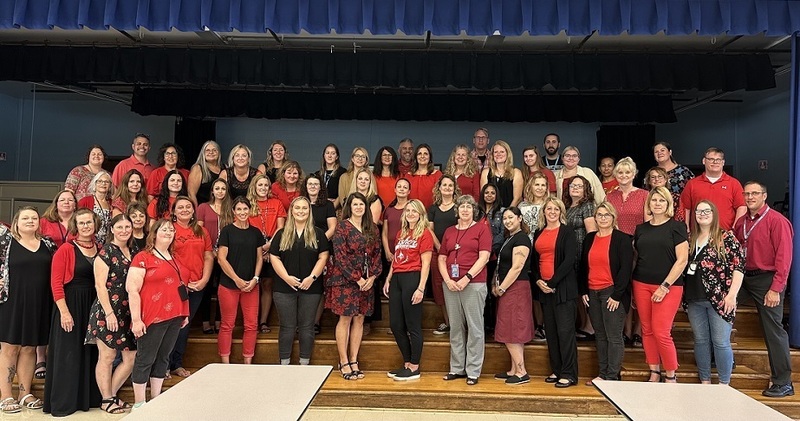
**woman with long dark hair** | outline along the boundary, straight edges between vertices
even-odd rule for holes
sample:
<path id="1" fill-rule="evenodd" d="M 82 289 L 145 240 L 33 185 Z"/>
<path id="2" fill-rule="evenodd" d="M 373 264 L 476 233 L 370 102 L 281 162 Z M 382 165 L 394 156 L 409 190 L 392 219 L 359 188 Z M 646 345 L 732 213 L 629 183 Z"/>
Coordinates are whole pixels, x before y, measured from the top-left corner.
<path id="1" fill-rule="evenodd" d="M 64 189 L 73 192 L 78 201 L 84 197 L 91 195 L 88 190 L 92 183 L 92 179 L 101 171 L 103 171 L 103 164 L 106 158 L 106 154 L 103 147 L 97 144 L 93 144 L 89 148 L 86 155 L 86 164 L 74 167 L 69 173 L 64 184 Z"/>
<path id="2" fill-rule="evenodd" d="M 426 144 L 420 144 L 415 149 L 415 158 L 411 171 L 407 176 L 411 182 L 411 186 L 410 199 L 416 199 L 421 201 L 426 209 L 433 204 L 434 188 L 442 174 L 439 170 L 435 169 L 432 150 L 430 146 Z"/>
<path id="3" fill-rule="evenodd" d="M 323 182 L 323 187 L 327 194 L 327 198 L 334 204 L 334 208 L 338 209 L 341 205 L 341 198 L 339 196 L 339 182 L 341 175 L 347 172 L 346 168 L 342 167 L 340 163 L 340 154 L 338 146 L 330 142 L 324 149 L 320 163 L 320 170 L 316 173 Z"/>
<path id="4" fill-rule="evenodd" d="M 376 183 L 376 190 L 378 195 L 381 199 L 383 204 L 389 204 L 395 199 L 394 190 L 395 184 L 400 175 L 398 167 L 398 159 L 397 154 L 393 148 L 389 146 L 383 146 L 377 152 L 373 166 L 373 173 Z"/>
<path id="5" fill-rule="evenodd" d="M 161 185 L 161 189 L 158 195 L 150 203 L 147 209 L 147 213 L 150 218 L 151 223 L 161 218 L 171 219 L 171 210 L 177 196 L 188 196 L 185 177 L 178 170 L 173 170 L 166 174 Z"/>
<path id="6" fill-rule="evenodd" d="M 337 224 L 336 213 L 333 202 L 327 199 L 327 193 L 324 187 L 322 178 L 317 173 L 312 173 L 305 179 L 301 192 L 301 196 L 308 198 L 311 205 L 312 224 L 324 232 L 326 239 L 330 242 L 335 232 Z M 324 308 L 324 297 L 319 303 L 314 322 L 314 330 L 315 334 L 319 334 L 321 330 L 320 322 Z"/>
<path id="7" fill-rule="evenodd" d="M 133 203 L 140 203 L 146 207 L 149 202 L 143 180 L 145 179 L 138 170 L 132 169 L 123 175 L 120 185 L 116 189 L 111 202 L 112 212 L 112 217 L 125 213 L 128 206 Z"/>
<path id="8" fill-rule="evenodd" d="M 146 190 L 148 195 L 148 200 L 154 200 L 162 191 L 163 180 L 173 171 L 179 171 L 185 182 L 189 176 L 189 171 L 184 168 L 184 157 L 182 149 L 178 145 L 171 143 L 165 143 L 159 148 L 158 159 L 158 163 L 159 167 L 154 169 L 147 178 Z"/>

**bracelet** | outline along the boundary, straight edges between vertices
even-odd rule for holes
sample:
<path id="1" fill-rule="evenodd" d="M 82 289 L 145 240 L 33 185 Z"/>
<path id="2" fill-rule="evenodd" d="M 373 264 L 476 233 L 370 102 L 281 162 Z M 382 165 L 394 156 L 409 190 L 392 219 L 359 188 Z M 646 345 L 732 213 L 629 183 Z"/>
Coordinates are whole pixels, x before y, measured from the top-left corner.
<path id="1" fill-rule="evenodd" d="M 418 288 L 417 288 L 416 292 L 417 291 L 424 294 L 424 290 L 422 290 Z"/>
<path id="2" fill-rule="evenodd" d="M 501 288 L 503 287 L 498 286 L 497 288 L 501 293 L 502 294 L 506 293 L 506 289 Z"/>
<path id="3" fill-rule="evenodd" d="M 471 281 L 472 281 L 474 277 L 473 276 L 473 275 L 468 272 L 464 275 Z"/>

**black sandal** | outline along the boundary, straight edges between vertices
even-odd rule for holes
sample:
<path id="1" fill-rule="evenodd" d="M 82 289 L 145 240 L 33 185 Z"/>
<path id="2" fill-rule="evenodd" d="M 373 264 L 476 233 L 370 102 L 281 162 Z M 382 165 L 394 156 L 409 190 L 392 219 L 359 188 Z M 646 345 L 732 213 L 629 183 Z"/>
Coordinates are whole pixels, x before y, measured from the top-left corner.
<path id="1" fill-rule="evenodd" d="M 36 364 L 34 378 L 41 380 L 42 380 L 46 378 L 46 362 L 40 362 Z"/>
<path id="2" fill-rule="evenodd" d="M 120 414 L 125 412 L 127 409 L 117 404 L 117 397 L 112 397 L 110 398 L 106 399 L 102 399 L 100 408 L 106 412 L 110 414 Z M 114 406 L 112 409 L 112 404 Z"/>
<path id="3" fill-rule="evenodd" d="M 444 377 L 443 375 L 443 380 L 448 381 L 454 380 L 457 379 L 467 378 L 467 375 L 465 374 L 447 373 Z"/>
<path id="4" fill-rule="evenodd" d="M 129 409 L 132 407 L 129 403 L 121 401 L 117 396 L 114 396 L 113 398 L 116 404 L 121 407 L 125 409 Z"/>
<path id="5" fill-rule="evenodd" d="M 675 381 L 673 382 L 677 383 L 677 373 L 676 373 L 672 376 L 663 376 L 662 382 L 670 381 Z"/>
<path id="6" fill-rule="evenodd" d="M 262 333 L 270 333 L 271 331 L 271 330 L 266 322 L 259 324 L 259 332 Z"/>
<path id="7" fill-rule="evenodd" d="M 651 370 L 649 370 L 650 374 L 657 374 L 658 376 L 658 380 L 654 382 L 663 382 L 664 380 L 663 376 L 661 371 Z M 647 383 L 648 382 L 653 382 L 648 378 Z"/>
<path id="8" fill-rule="evenodd" d="M 475 385 L 478 383 L 478 379 L 477 377 L 473 378 L 471 377 L 467 377 L 466 384 L 470 386 Z"/>
<path id="9" fill-rule="evenodd" d="M 357 378 L 358 379 L 362 379 L 365 377 L 365 373 L 359 369 L 360 370 L 354 370 L 352 371 L 353 373 Z M 355 365 L 357 366 L 359 364 L 358 361 L 353 361 L 355 362 L 350 362 L 349 365 L 351 366 L 351 370 L 352 370 L 352 366 Z"/>
<path id="10" fill-rule="evenodd" d="M 339 370 L 342 377 L 346 380 L 354 380 L 355 378 L 355 374 L 350 367 L 350 363 L 349 362 L 344 364 L 340 363 L 339 362 L 338 369 Z M 351 373 L 344 373 L 343 370 L 344 367 L 347 367 L 351 369 Z"/>

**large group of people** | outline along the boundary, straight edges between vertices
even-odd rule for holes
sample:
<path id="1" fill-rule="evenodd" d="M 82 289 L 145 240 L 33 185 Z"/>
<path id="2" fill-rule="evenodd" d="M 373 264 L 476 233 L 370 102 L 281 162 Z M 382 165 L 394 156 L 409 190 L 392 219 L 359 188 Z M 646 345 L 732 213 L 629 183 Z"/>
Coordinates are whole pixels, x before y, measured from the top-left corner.
<path id="1" fill-rule="evenodd" d="M 783 301 L 791 259 L 792 228 L 785 216 L 766 205 L 767 187 L 757 180 L 742 184 L 724 171 L 724 151 L 710 147 L 703 156 L 705 172 L 697 177 L 673 159 L 670 144 L 661 141 L 652 147 L 655 161 L 638 189 L 638 165 L 630 158 L 601 157 L 598 173 L 581 165 L 578 147 L 564 146 L 555 132 L 544 136 L 541 155 L 536 145 L 522 149 L 522 168 L 515 167 L 511 145 L 501 139 L 492 143 L 485 127 L 474 132 L 472 148 L 457 144 L 441 170 L 435 166 L 431 146 L 403 138 L 398 148 L 380 147 L 370 170 L 369 150 L 356 146 L 345 165 L 336 144 L 325 145 L 318 169 L 304 171 L 282 140 L 271 143 L 263 163 L 254 168 L 252 150 L 241 143 L 231 149 L 226 163 L 217 142 L 205 141 L 195 163 L 186 170 L 182 148 L 169 142 L 160 148 L 157 168 L 149 163 L 150 137 L 137 133 L 132 142 L 133 154 L 109 173 L 101 169 L 106 154 L 99 144 L 89 147 L 86 164 L 71 169 L 64 188 L 40 216 L 34 208 L 21 208 L 0 235 L 0 371 L 10 374 L 0 384 L 0 409 L 4 414 L 39 408 L 58 417 L 97 406 L 110 413 L 122 413 L 145 403 L 148 382 L 152 397 L 159 396 L 165 376 L 192 374 L 182 366 L 190 322 L 199 311 L 204 333 L 216 334 L 220 361 L 230 363 L 233 328 L 240 308 L 243 322 L 242 357 L 245 364 L 253 363 L 258 333 L 270 333 L 269 315 L 273 302 L 280 318 L 276 362 L 291 364 L 293 338 L 299 337 L 299 364 L 310 364 L 323 307 L 339 317 L 335 330 L 339 373 L 348 381 L 366 377 L 357 357 L 371 320 L 380 320 L 381 295 L 388 297 L 390 326 L 404 363 L 387 375 L 398 382 L 420 378 L 423 348 L 422 299 L 432 296 L 444 320 L 433 333 L 450 336 L 450 368 L 443 380 L 465 379 L 468 386 L 479 383 L 487 333 L 506 346 L 512 365 L 494 376 L 512 386 L 530 382 L 523 351 L 529 341 L 546 342 L 552 373 L 543 380 L 565 389 L 578 383 L 578 340 L 596 340 L 599 379 L 619 381 L 626 342 L 643 345 L 650 381 L 676 382 L 679 363 L 670 330 L 679 307 L 685 303 L 695 338 L 695 353 L 700 382 L 711 383 L 712 356 L 722 385 L 730 382 L 733 360 L 730 337 L 739 295 L 752 297 L 761 319 L 773 374 L 764 395 L 778 397 L 793 394 L 787 333 L 782 329 Z M 116 392 L 131 377 L 136 402 L 122 402 Z M 44 394 L 37 398 L 30 387 L 33 378 L 45 378 Z M 218 319 L 212 319 L 212 294 L 218 296 Z M 20 396 L 12 397 L 12 380 L 17 376 Z"/>

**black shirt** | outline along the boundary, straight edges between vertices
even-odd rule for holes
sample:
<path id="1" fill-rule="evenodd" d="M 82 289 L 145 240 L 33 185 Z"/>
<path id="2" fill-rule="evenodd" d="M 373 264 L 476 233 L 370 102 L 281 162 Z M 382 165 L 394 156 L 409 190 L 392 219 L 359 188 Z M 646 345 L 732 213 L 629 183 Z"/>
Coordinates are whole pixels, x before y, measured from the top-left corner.
<path id="1" fill-rule="evenodd" d="M 319 254 L 323 252 L 330 251 L 330 246 L 327 238 L 321 229 L 314 227 L 317 239 L 317 249 L 309 249 L 305 247 L 302 237 L 297 237 L 291 249 L 280 251 L 280 243 L 284 229 L 279 230 L 275 235 L 270 247 L 270 254 L 278 257 L 290 276 L 295 276 L 301 280 L 310 275 L 319 258 Z M 323 283 L 322 279 L 318 279 L 312 283 L 311 287 L 307 290 L 300 290 L 296 291 L 292 288 L 283 280 L 276 276 L 273 282 L 273 292 L 290 293 L 298 292 L 309 294 L 323 294 Z"/>
<path id="2" fill-rule="evenodd" d="M 241 229 L 233 224 L 229 224 L 222 228 L 219 235 L 218 244 L 220 248 L 224 246 L 228 248 L 226 259 L 233 269 L 237 276 L 248 281 L 255 275 L 256 259 L 261 257 L 256 249 L 264 245 L 266 241 L 260 230 L 252 226 L 245 229 Z M 233 280 L 223 271 L 220 276 L 220 285 L 230 289 L 238 290 L 238 288 Z"/>
<path id="3" fill-rule="evenodd" d="M 428 209 L 427 215 L 429 222 L 433 222 L 433 231 L 440 243 L 443 238 L 446 229 L 457 224 L 458 220 L 457 207 L 453 203 L 451 208 L 445 211 L 440 210 L 439 205 L 433 204 Z"/>
<path id="4" fill-rule="evenodd" d="M 686 273 L 685 277 L 684 300 L 687 302 L 699 302 L 706 301 L 707 299 L 701 276 L 702 271 L 699 264 L 705 256 L 705 251 L 707 246 L 704 246 L 698 255 L 693 256 L 694 252 L 690 253 L 689 263 L 687 265 L 687 272 L 693 261 L 697 261 L 694 275 L 692 274 Z"/>
<path id="5" fill-rule="evenodd" d="M 637 259 L 632 279 L 654 285 L 660 285 L 665 279 L 677 259 L 675 247 L 680 244 L 687 241 L 686 225 L 671 219 L 660 225 L 654 226 L 647 222 L 637 226 L 634 235 L 634 248 L 637 253 Z M 683 277 L 682 275 L 672 285 L 683 286 Z"/>
<path id="6" fill-rule="evenodd" d="M 497 269 L 499 282 L 502 283 L 512 266 L 513 249 L 519 246 L 523 246 L 529 249 L 531 248 L 531 241 L 527 234 L 522 231 L 520 231 L 515 234 L 504 241 L 498 257 Z M 524 265 L 520 273 L 517 277 L 517 280 L 529 280 L 530 263 L 530 259 L 528 258 L 524 260 Z"/>
<path id="7" fill-rule="evenodd" d="M 312 216 L 315 226 L 322 229 L 323 233 L 328 230 L 327 218 L 336 218 L 336 214 L 335 209 L 332 202 L 326 199 L 323 205 L 312 204 L 311 208 L 312 212 Z"/>
<path id="8" fill-rule="evenodd" d="M 314 173 L 321 178 L 323 183 L 326 187 L 327 195 L 328 199 L 337 199 L 339 194 L 339 180 L 342 174 L 346 173 L 346 169 L 340 166 L 335 170 L 317 171 L 319 172 Z"/>

